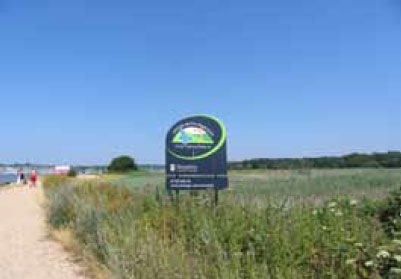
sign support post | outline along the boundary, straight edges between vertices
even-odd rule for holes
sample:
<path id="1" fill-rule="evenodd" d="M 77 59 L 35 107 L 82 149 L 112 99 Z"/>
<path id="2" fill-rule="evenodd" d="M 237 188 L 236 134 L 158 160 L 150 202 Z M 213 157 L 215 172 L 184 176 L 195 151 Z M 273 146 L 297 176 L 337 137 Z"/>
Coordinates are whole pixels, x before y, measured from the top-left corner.
<path id="1" fill-rule="evenodd" d="M 216 207 L 218 205 L 219 197 L 219 191 L 216 187 L 215 190 L 215 200 L 214 201 Z"/>
<path id="2" fill-rule="evenodd" d="M 178 206 L 179 204 L 179 189 L 177 189 L 176 192 L 176 200 Z"/>

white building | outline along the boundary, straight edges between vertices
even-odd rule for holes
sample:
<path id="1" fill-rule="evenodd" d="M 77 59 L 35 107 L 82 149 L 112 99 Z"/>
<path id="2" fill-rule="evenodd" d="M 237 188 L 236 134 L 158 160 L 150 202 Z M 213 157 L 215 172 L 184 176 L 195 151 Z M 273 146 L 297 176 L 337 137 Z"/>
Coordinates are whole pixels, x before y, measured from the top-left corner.
<path id="1" fill-rule="evenodd" d="M 60 166 L 55 166 L 54 171 L 55 174 L 58 175 L 66 175 L 72 170 L 72 166 L 68 165 L 62 165 Z"/>

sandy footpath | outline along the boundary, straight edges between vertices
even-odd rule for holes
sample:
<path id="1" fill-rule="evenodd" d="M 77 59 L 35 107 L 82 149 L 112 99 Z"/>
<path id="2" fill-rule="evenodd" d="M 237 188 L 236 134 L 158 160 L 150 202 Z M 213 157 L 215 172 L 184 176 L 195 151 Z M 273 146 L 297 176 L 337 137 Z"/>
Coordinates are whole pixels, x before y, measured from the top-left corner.
<path id="1" fill-rule="evenodd" d="M 44 209 L 40 206 L 41 196 L 40 189 L 36 189 L 25 187 L 11 187 L 4 189 L 0 189 L 0 279 L 83 279 L 82 270 L 75 264 L 71 260 L 69 256 L 58 243 L 48 239 Z"/>

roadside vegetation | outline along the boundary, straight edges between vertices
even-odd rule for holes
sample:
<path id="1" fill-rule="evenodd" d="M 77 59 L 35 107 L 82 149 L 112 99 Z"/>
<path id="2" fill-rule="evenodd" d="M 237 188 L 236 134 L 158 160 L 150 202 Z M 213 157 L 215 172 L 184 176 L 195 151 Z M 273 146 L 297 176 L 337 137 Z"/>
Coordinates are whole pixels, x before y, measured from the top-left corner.
<path id="1" fill-rule="evenodd" d="M 165 193 L 162 174 L 130 174 L 114 180 L 81 180 L 65 177 L 47 177 L 43 183 L 48 202 L 48 221 L 53 228 L 70 231 L 84 253 L 89 255 L 110 272 L 112 278 L 206 278 L 290 278 L 385 278 L 401 278 L 401 210 L 400 170 L 323 171 L 235 172 L 231 174 L 231 189 L 221 193 L 220 202 L 215 206 L 210 192 L 182 193 L 179 201 Z"/>

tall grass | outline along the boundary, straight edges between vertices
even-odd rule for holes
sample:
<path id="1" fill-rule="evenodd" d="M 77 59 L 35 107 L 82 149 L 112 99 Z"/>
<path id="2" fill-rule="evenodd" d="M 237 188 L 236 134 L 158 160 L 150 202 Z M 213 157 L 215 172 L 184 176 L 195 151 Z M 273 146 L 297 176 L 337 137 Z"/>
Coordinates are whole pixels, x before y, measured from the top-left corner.
<path id="1" fill-rule="evenodd" d="M 294 203 L 278 202 L 266 196 L 255 195 L 242 188 L 240 192 L 223 194 L 217 207 L 207 192 L 182 195 L 179 202 L 163 193 L 160 187 L 152 185 L 145 187 L 131 187 L 127 180 L 118 182 L 84 181 L 68 179 L 47 178 L 44 183 L 49 202 L 49 223 L 56 228 L 69 228 L 83 247 L 110 270 L 115 278 L 164 278 L 245 278 L 380 278 L 379 265 L 369 265 L 380 247 L 389 243 L 390 239 L 384 232 L 375 214 L 376 203 L 342 199 L 330 200 L 318 206 L 307 203 Z"/>

